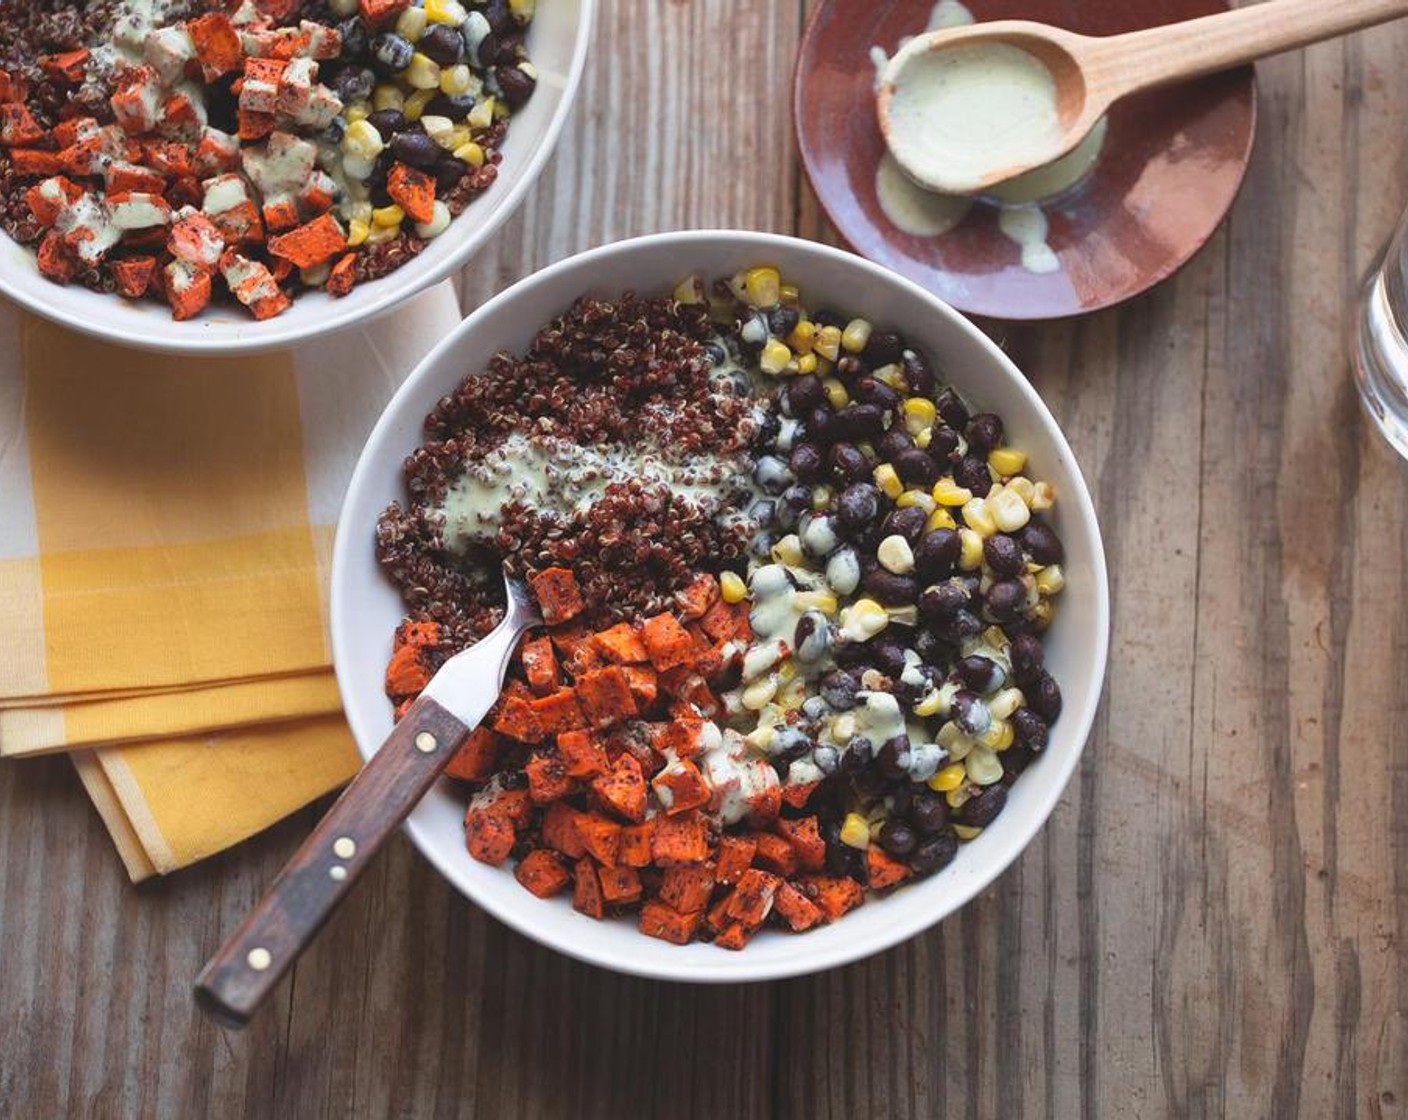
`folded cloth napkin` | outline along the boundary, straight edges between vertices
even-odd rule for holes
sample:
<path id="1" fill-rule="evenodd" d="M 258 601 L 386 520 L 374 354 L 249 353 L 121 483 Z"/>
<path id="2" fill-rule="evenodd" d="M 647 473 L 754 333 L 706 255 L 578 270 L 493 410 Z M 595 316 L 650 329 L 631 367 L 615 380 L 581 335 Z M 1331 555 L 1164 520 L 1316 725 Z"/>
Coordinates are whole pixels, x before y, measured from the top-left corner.
<path id="1" fill-rule="evenodd" d="M 133 879 L 176 869 L 234 844 L 347 780 L 358 764 L 333 683 L 326 626 L 326 599 L 334 522 L 355 458 L 380 409 L 414 363 L 460 319 L 453 292 L 444 284 L 367 327 L 320 339 L 295 351 L 231 358 L 165 357 L 119 347 L 74 334 L 0 303 L 0 750 L 5 758 L 68 750 Z"/>

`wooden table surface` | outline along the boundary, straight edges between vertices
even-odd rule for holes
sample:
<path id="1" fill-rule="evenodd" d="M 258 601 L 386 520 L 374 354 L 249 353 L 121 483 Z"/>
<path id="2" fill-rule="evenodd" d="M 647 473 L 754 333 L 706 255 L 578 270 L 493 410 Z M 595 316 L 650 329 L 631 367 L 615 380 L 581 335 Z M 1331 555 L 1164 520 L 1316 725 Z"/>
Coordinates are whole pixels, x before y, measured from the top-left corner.
<path id="1" fill-rule="evenodd" d="M 0 765 L 0 1116 L 838 1117 L 1404 1116 L 1408 1098 L 1408 613 L 1405 603 L 1408 477 L 1362 422 L 1344 353 L 1355 286 L 1408 198 L 1408 26 L 1399 25 L 1261 64 L 1261 130 L 1250 178 L 1228 224 L 1176 279 L 1120 309 L 1072 322 L 1018 328 L 987 324 L 1036 383 L 1070 436 L 1095 495 L 1106 533 L 1116 628 L 1106 698 L 1081 767 L 1045 831 L 990 890 L 940 927 L 882 956 L 818 977 L 750 987 L 695 988 L 617 977 L 543 950 L 478 912 L 399 837 L 251 1031 L 227 1034 L 194 1012 L 190 980 L 310 828 L 315 809 L 200 867 L 133 889 L 66 760 Z M 563 255 L 622 236 L 690 226 L 738 226 L 828 238 L 798 169 L 789 123 L 790 77 L 804 14 L 799 4 L 756 0 L 605 0 L 585 86 L 558 153 L 525 205 L 463 278 L 467 306 Z"/>

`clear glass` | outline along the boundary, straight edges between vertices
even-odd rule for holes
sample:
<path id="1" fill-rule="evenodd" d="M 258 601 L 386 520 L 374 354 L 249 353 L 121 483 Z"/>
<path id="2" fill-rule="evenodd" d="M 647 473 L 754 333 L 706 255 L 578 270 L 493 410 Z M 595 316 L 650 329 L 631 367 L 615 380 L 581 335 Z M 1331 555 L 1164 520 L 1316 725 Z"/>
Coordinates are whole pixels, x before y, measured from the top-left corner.
<path id="1" fill-rule="evenodd" d="M 1357 319 L 1357 335 L 1354 345 L 1354 367 L 1361 399 L 1367 414 L 1388 441 L 1403 458 L 1408 459 L 1408 214 L 1405 214 L 1379 265 L 1371 275 L 1363 291 Z"/>

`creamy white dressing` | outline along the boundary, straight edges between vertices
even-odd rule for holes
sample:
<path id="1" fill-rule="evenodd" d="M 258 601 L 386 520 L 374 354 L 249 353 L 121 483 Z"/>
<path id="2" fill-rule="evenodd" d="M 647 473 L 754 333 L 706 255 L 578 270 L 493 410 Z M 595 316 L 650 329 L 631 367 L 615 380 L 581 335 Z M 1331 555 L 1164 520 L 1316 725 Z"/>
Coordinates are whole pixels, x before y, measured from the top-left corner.
<path id="1" fill-rule="evenodd" d="M 703 751 L 698 758 L 699 769 L 712 794 L 710 806 L 724 825 L 734 824 L 746 818 L 753 803 L 780 784 L 777 775 L 769 763 L 752 752 L 741 735 L 731 730 L 725 730 L 718 744 Z"/>
<path id="2" fill-rule="evenodd" d="M 1004 234 L 1020 248 L 1022 264 L 1027 271 L 1036 274 L 1052 273 L 1060 269 L 1059 259 L 1048 243 L 1049 222 L 1047 216 L 1035 203 L 1019 206 L 1002 207 L 999 216 L 999 227 Z"/>

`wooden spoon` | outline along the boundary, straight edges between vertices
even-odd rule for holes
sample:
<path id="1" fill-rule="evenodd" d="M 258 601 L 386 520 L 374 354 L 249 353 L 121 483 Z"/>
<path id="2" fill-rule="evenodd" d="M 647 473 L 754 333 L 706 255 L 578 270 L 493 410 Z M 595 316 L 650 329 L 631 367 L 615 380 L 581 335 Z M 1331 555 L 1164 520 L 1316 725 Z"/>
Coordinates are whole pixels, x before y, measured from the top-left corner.
<path id="1" fill-rule="evenodd" d="M 1407 15 L 1408 0 L 1268 0 L 1262 3 L 1180 23 L 1108 37 L 1089 37 L 1031 21 L 1008 20 L 937 31 L 918 36 L 895 55 L 881 75 L 877 105 L 881 128 L 888 146 L 907 175 L 926 188 L 947 194 L 975 194 L 1071 153 L 1115 102 L 1131 93 L 1213 73 Z M 1038 142 L 1030 160 L 975 171 L 927 152 L 935 158 L 917 159 L 914 144 L 895 143 L 891 110 L 896 86 L 932 53 L 982 44 L 1003 44 L 1023 50 L 1044 65 L 1054 78 L 1059 125 L 1047 143 Z"/>
<path id="2" fill-rule="evenodd" d="M 417 804 L 498 697 L 507 664 L 523 631 L 542 621 L 522 585 L 506 578 L 507 608 L 503 621 L 479 642 L 446 661 L 387 738 L 315 828 L 264 897 L 198 976 L 194 993 L 199 1005 L 226 1025 L 243 1027 L 370 863 L 372 857 Z"/>

